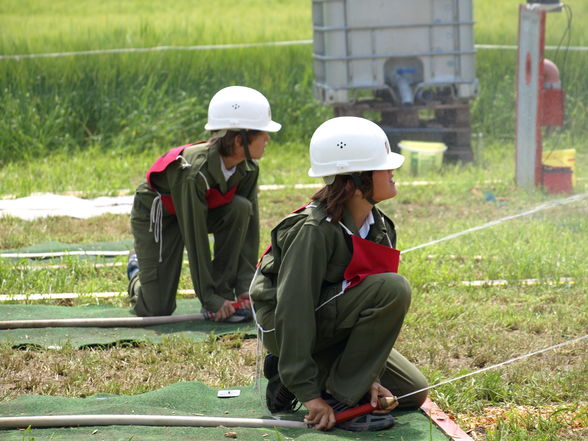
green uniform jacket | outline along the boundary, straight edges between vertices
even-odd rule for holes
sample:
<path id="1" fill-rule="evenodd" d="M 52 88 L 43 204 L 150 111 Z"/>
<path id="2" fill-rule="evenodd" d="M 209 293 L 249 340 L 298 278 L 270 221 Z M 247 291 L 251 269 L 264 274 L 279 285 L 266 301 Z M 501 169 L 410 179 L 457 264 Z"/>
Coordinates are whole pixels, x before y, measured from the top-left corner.
<path id="1" fill-rule="evenodd" d="M 321 320 L 317 323 L 315 309 L 341 290 L 344 272 L 351 259 L 351 240 L 347 232 L 339 225 L 328 220 L 324 206 L 313 203 L 301 212 L 289 215 L 271 231 L 272 249 L 263 258 L 251 292 L 258 322 L 266 330 L 275 329 L 276 342 L 279 353 L 275 353 L 280 359 L 280 376 L 283 384 L 302 402 L 321 396 L 319 368 L 313 357 L 322 339 L 333 339 L 333 321 L 325 320 L 329 315 L 329 308 L 335 308 L 335 302 L 328 303 L 321 310 Z M 389 246 L 395 246 L 396 236 L 394 223 L 375 207 L 373 213 L 375 222 L 372 226 L 366 239 Z M 354 233 L 359 234 L 350 214 L 345 211 L 342 223 Z"/>
<path id="2" fill-rule="evenodd" d="M 259 216 L 257 199 L 259 167 L 255 161 L 244 161 L 237 165 L 235 173 L 226 182 L 221 169 L 221 159 L 218 149 L 218 145 L 205 143 L 187 147 L 182 154 L 185 161 L 179 160 L 169 165 L 165 171 L 152 177 L 152 181 L 161 194 L 171 194 L 176 214 L 170 214 L 164 209 L 164 216 L 176 216 L 188 255 L 192 284 L 206 310 L 216 311 L 221 307 L 225 300 L 234 298 L 233 293 L 218 293 L 212 275 L 212 266 L 207 224 L 208 205 L 206 200 L 207 182 L 210 188 L 216 188 L 223 194 L 238 183 L 236 194 L 248 199 L 252 205 L 252 215 L 242 250 L 235 250 L 240 256 L 234 291 L 237 295 L 248 291 L 258 257 L 259 241 Z M 157 194 L 144 182 L 137 190 L 137 197 L 145 198 L 145 203 L 150 205 Z M 206 182 L 200 174 L 206 176 Z M 165 230 L 163 239 L 165 242 Z"/>

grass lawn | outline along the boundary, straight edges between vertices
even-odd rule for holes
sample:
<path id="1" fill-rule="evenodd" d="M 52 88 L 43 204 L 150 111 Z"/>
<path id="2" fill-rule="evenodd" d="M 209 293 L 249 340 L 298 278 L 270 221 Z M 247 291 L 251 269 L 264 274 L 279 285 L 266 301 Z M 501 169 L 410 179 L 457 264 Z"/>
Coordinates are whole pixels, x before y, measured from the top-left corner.
<path id="1" fill-rule="evenodd" d="M 35 192 L 81 192 L 86 198 L 134 191 L 151 162 L 168 147 L 201 139 L 208 98 L 228 82 L 261 88 L 271 101 L 274 118 L 284 124 L 284 130 L 274 136 L 261 163 L 261 184 L 315 183 L 306 174 L 308 163 L 307 142 L 312 131 L 332 113 L 312 99 L 311 47 L 300 46 L 197 53 L 169 52 L 26 60 L 0 60 L 0 195 L 25 196 Z M 585 198 L 405 253 L 400 269 L 413 286 L 413 303 L 396 347 L 421 368 L 432 384 L 585 335 L 588 328 L 588 202 Z M 1 55 L 115 48 L 311 39 L 309 2 L 252 0 L 203 2 L 178 1 L 163 8 L 160 1 L 92 2 L 0 0 L 0 51 Z M 477 160 L 469 164 L 445 164 L 442 170 L 415 177 L 402 168 L 395 176 L 401 193 L 381 207 L 396 223 L 400 248 L 405 250 L 566 197 L 519 190 L 514 186 L 514 51 L 479 51 L 476 59 L 482 94 L 471 104 Z M 240 336 L 211 338 L 197 345 L 181 338 L 87 350 L 65 347 L 58 350 L 20 349 L 0 344 L 0 401 L 28 394 L 40 394 L 82 397 L 97 393 L 137 394 L 184 380 L 199 380 L 217 388 L 253 382 L 255 366 L 254 341 Z M 432 398 L 477 440 L 544 441 L 588 439 L 588 350 L 584 341 L 437 387 L 431 391 Z M 68 257 L 61 268 L 33 268 L 35 262 L 0 259 L 0 294 L 125 291 L 126 276 L 120 267 L 100 267 Z M 30 221 L 0 217 L 0 250 L 14 249 L 50 241 L 83 243 L 130 239 L 128 216 L 108 215 L 84 220 L 53 218 Z M 588 193 L 588 82 L 584 79 L 588 63 L 586 52 L 548 52 L 562 69 L 566 94 L 566 125 L 545 136 L 545 149 L 575 148 L 577 152 L 577 194 Z M 476 44 L 516 44 L 517 5 L 509 0 L 475 1 Z M 309 199 L 313 191 L 290 189 L 260 192 L 262 249 L 268 241 L 271 228 L 287 213 Z M 569 0 L 573 15 L 570 45 L 588 46 L 588 32 L 580 25 L 588 20 L 588 1 Z M 567 26 L 567 14 L 549 14 L 546 45 L 558 45 Z M 183 272 L 180 289 L 192 288 L 187 270 Z M 87 296 L 67 304 L 90 304 L 97 301 Z M 127 307 L 124 297 L 104 301 Z M 433 182 L 426 185 L 411 185 L 415 180 Z M 472 281 L 488 282 L 477 287 Z"/>

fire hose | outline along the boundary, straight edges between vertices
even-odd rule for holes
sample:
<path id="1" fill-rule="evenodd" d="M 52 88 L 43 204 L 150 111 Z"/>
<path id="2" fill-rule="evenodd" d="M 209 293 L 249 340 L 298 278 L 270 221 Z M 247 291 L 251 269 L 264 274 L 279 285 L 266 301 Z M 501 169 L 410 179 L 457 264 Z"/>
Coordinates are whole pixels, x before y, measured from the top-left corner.
<path id="1" fill-rule="evenodd" d="M 191 416 L 134 415 L 62 415 L 38 416 L 0 417 L 0 428 L 8 429 L 12 428 L 41 427 L 70 427 L 93 426 L 130 425 L 156 426 L 215 427 L 219 426 L 232 427 L 252 427 L 259 428 L 264 427 L 271 428 L 275 427 L 292 428 L 310 428 L 308 424 L 298 421 L 275 419 L 241 418 L 217 417 Z M 377 409 L 384 409 L 396 402 L 396 397 L 382 397 L 375 408 L 369 403 L 348 409 L 335 414 L 337 424 L 372 412 Z"/>
<path id="2" fill-rule="evenodd" d="M 129 425 L 154 426 L 177 426 L 200 427 L 215 427 L 219 426 L 232 427 L 263 427 L 308 428 L 308 424 L 298 421 L 271 419 L 243 418 L 189 416 L 137 415 L 62 415 L 40 416 L 0 417 L 0 428 L 7 429 L 11 428 L 44 427 L 69 427 L 92 426 Z"/>
<path id="3" fill-rule="evenodd" d="M 0 329 L 33 328 L 62 327 L 138 327 L 177 323 L 181 322 L 197 320 L 214 320 L 215 313 L 209 312 L 186 314 L 171 316 L 135 317 L 107 318 L 90 318 L 56 319 L 24 320 L 0 321 Z M 231 303 L 235 310 L 243 309 L 243 300 Z"/>

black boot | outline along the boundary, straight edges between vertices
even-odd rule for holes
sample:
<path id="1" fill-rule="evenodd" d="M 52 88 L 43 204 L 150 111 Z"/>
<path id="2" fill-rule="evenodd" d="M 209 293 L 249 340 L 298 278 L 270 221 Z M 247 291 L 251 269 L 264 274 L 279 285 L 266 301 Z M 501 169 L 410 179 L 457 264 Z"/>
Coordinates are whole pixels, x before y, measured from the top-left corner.
<path id="1" fill-rule="evenodd" d="M 264 376 L 268 379 L 268 383 L 266 391 L 266 401 L 268 409 L 273 413 L 284 413 L 293 412 L 297 402 L 296 398 L 281 382 L 278 370 L 278 357 L 272 354 L 268 354 L 265 359 L 264 364 Z"/>

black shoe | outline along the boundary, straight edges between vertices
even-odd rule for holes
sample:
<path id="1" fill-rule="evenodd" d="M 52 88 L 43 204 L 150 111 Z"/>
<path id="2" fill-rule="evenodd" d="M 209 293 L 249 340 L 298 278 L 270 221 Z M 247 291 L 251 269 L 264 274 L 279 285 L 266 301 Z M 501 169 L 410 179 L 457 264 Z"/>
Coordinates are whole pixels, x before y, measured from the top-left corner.
<path id="1" fill-rule="evenodd" d="M 264 364 L 264 375 L 268 380 L 268 384 L 266 390 L 266 404 L 271 413 L 286 413 L 293 412 L 297 402 L 296 398 L 281 382 L 278 370 L 278 357 L 272 354 L 268 354 L 265 359 Z"/>
<path id="2" fill-rule="evenodd" d="M 337 424 L 334 427 L 349 431 L 357 432 L 370 431 L 377 431 L 387 429 L 393 427 L 395 424 L 395 418 L 390 414 L 379 414 L 369 413 Z M 325 392 L 321 396 L 333 409 L 336 414 L 350 408 L 350 407 L 340 402 L 329 394 Z M 357 405 L 364 404 L 364 402 L 360 401 Z"/>

